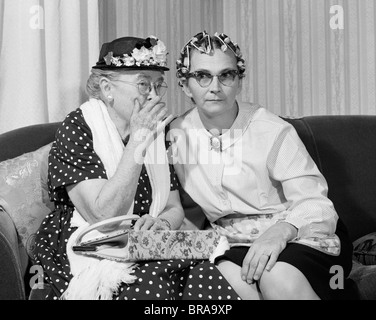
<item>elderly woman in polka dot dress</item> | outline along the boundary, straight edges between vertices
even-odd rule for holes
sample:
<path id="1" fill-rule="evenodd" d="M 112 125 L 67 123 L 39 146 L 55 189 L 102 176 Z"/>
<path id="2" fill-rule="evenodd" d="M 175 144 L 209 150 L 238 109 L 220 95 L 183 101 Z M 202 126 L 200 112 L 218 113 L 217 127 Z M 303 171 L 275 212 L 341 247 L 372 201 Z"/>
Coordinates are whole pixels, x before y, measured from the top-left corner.
<path id="1" fill-rule="evenodd" d="M 152 216 L 150 212 L 153 202 L 154 192 L 147 168 L 144 163 L 145 151 L 158 133 L 162 132 L 172 118 L 161 99 L 167 88 L 164 78 L 164 71 L 170 70 L 166 67 L 166 49 L 162 41 L 153 36 L 145 39 L 132 37 L 119 38 L 103 45 L 98 62 L 93 68 L 87 83 L 87 91 L 90 97 L 89 101 L 67 115 L 56 135 L 49 157 L 49 173 L 48 180 L 50 196 L 57 208 L 45 218 L 38 232 L 36 243 L 37 257 L 44 270 L 45 278 L 51 289 L 45 299 L 59 299 L 67 289 L 73 277 L 67 250 L 68 240 L 77 228 L 73 222 L 75 214 L 83 221 L 90 224 L 129 213 L 141 216 L 134 224 L 135 230 L 160 229 L 179 229 L 184 219 L 184 214 L 179 197 L 179 184 L 172 165 L 167 165 L 168 190 L 164 207 L 158 216 Z M 238 299 L 237 295 L 214 266 L 207 261 L 199 260 L 170 260 L 137 263 L 134 273 L 136 280 L 132 283 L 122 283 L 111 299 Z M 120 140 L 121 146 L 117 160 L 112 160 L 111 148 L 101 140 L 106 134 Z M 141 140 L 140 133 L 151 133 Z M 163 141 L 164 153 L 169 145 Z M 97 123 L 101 124 L 101 128 L 96 127 Z"/>

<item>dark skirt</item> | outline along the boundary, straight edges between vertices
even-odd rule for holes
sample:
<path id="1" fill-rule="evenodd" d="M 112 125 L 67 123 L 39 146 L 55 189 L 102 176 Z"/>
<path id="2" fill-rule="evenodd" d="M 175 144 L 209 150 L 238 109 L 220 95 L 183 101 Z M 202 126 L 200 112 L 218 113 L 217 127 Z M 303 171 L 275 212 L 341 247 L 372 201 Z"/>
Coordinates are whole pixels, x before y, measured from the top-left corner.
<path id="1" fill-rule="evenodd" d="M 357 298 L 354 282 L 348 277 L 352 267 L 352 252 L 353 248 L 345 227 L 339 220 L 336 232 L 341 241 L 341 250 L 340 255 L 336 256 L 327 254 L 305 245 L 294 243 L 289 243 L 279 256 L 277 261 L 284 262 L 294 266 L 302 272 L 309 282 L 316 294 L 323 300 L 345 300 Z M 242 267 L 242 263 L 250 247 L 236 246 L 228 250 L 222 255 L 216 258 L 216 263 L 222 260 L 228 260 Z M 344 279 L 338 279 L 343 274 Z"/>

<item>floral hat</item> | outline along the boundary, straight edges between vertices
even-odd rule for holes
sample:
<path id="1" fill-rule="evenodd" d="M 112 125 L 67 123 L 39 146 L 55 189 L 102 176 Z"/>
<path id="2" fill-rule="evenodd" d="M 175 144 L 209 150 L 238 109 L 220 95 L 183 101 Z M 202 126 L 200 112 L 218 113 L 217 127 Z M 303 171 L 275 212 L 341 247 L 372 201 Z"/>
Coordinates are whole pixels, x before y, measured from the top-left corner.
<path id="1" fill-rule="evenodd" d="M 124 37 L 116 39 L 111 42 L 103 44 L 100 53 L 98 61 L 93 68 L 98 69 L 113 70 L 117 69 L 146 70 L 166 71 L 170 69 L 167 66 L 167 55 L 168 53 L 165 44 L 155 36 L 150 36 L 146 39 L 134 37 Z"/>

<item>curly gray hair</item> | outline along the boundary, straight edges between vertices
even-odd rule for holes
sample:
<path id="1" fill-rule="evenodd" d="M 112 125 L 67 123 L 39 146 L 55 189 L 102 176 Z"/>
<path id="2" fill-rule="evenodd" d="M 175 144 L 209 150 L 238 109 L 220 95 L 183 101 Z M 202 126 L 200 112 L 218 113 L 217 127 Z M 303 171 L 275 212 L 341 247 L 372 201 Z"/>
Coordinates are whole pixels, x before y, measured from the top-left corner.
<path id="1" fill-rule="evenodd" d="M 88 94 L 89 98 L 92 98 L 101 99 L 101 89 L 99 83 L 100 83 L 100 79 L 104 77 L 108 79 L 109 80 L 115 80 L 119 78 L 120 72 L 116 70 L 116 71 L 109 70 L 95 69 L 93 68 L 89 77 L 86 84 L 86 93 Z"/>

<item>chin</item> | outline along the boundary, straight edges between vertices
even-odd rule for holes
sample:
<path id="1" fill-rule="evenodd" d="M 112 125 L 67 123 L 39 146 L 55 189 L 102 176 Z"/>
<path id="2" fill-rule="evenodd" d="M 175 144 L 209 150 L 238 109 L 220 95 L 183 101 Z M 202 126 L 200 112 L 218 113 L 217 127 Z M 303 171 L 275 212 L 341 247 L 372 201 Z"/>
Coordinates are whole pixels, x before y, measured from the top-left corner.
<path id="1" fill-rule="evenodd" d="M 208 113 L 213 113 L 222 112 L 230 109 L 224 101 L 208 101 L 200 108 L 203 110 Z"/>

